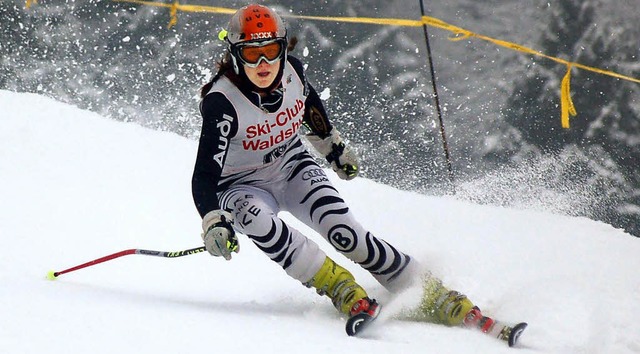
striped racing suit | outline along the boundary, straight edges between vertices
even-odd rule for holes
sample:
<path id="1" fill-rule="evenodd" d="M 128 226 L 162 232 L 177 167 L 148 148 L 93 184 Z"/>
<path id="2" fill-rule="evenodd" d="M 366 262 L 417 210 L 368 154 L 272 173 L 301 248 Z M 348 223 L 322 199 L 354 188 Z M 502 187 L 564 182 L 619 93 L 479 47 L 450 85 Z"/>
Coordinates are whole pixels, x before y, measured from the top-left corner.
<path id="1" fill-rule="evenodd" d="M 385 287 L 394 289 L 405 282 L 409 272 L 404 272 L 412 261 L 410 257 L 383 240 L 376 237 L 357 222 L 346 204 L 301 140 L 302 127 L 324 139 L 333 128 L 316 92 L 306 81 L 302 65 L 298 59 L 289 56 L 284 66 L 281 86 L 266 98 L 240 88 L 224 75 L 217 80 L 203 99 L 200 106 L 203 122 L 192 185 L 194 201 L 201 216 L 218 209 L 228 210 L 234 217 L 234 229 L 245 235 L 273 261 L 280 265 L 290 276 L 304 283 L 308 282 L 321 267 L 326 255 L 315 242 L 284 222 L 277 214 L 285 210 L 320 234 L 337 250 L 367 270 Z"/>

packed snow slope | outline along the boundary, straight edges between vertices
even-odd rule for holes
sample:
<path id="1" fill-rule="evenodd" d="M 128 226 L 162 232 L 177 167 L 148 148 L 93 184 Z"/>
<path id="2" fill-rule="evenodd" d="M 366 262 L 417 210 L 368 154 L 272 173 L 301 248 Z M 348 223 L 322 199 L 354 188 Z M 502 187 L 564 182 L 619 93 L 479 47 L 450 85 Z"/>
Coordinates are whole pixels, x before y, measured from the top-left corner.
<path id="1" fill-rule="evenodd" d="M 363 339 L 346 337 L 343 320 L 328 301 L 291 279 L 256 248 L 244 235 L 240 236 L 241 252 L 228 262 L 204 253 L 173 259 L 131 255 L 60 276 L 56 281 L 45 280 L 47 270 L 60 270 L 125 249 L 134 248 L 175 251 L 200 246 L 200 219 L 191 201 L 190 178 L 198 144 L 174 134 L 148 130 L 132 124 L 113 121 L 38 95 L 0 91 L 0 345 L 2 354 L 47 353 L 385 353 L 640 353 L 640 240 L 601 222 L 540 212 L 481 206 L 447 197 L 432 197 L 393 189 L 362 178 L 349 182 L 332 179 L 359 219 L 377 235 L 404 249 L 453 288 L 464 292 L 487 313 L 506 321 L 526 321 L 530 324 L 517 349 L 473 331 L 388 318 L 416 300 L 411 292 L 394 298 L 361 269 L 333 251 L 328 253 L 352 270 L 371 295 L 385 304 L 384 316 Z M 282 216 L 329 250 L 328 243 L 286 215 Z"/>

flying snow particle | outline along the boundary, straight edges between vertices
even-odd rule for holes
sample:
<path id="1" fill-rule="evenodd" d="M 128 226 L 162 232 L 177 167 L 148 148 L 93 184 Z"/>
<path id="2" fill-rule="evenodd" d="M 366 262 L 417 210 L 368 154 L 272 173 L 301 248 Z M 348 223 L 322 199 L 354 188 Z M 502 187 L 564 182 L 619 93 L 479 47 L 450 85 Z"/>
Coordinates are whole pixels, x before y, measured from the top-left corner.
<path id="1" fill-rule="evenodd" d="M 331 96 L 330 92 L 330 88 L 326 88 L 321 92 L 320 97 L 321 100 L 326 100 L 330 98 Z"/>
<path id="2" fill-rule="evenodd" d="M 175 80 L 176 76 L 175 74 L 171 74 L 167 76 L 166 79 L 167 81 L 172 82 Z"/>
<path id="3" fill-rule="evenodd" d="M 128 42 L 131 40 L 130 36 L 127 36 L 123 38 L 122 41 L 123 42 L 127 43 Z"/>

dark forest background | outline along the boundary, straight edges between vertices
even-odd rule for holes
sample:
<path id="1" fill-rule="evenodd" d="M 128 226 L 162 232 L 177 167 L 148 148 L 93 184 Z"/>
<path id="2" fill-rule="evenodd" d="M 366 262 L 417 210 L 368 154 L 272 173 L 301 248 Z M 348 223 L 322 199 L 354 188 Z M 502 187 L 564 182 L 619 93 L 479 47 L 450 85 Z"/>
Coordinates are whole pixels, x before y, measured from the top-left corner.
<path id="1" fill-rule="evenodd" d="M 567 130 L 560 127 L 560 83 L 567 68 L 555 62 L 502 48 L 473 38 L 450 42 L 451 33 L 430 27 L 429 32 L 438 89 L 455 178 L 454 186 L 449 183 L 429 72 L 424 35 L 421 28 L 355 24 L 288 19 L 289 33 L 300 39 L 294 54 L 308 66 L 308 76 L 322 96 L 332 120 L 360 153 L 364 176 L 404 190 L 433 194 L 455 194 L 456 198 L 501 206 L 530 208 L 602 220 L 640 237 L 640 171 L 640 84 L 576 69 L 572 73 L 572 96 L 578 113 Z M 212 76 L 224 45 L 217 37 L 217 32 L 226 26 L 229 15 L 178 12 L 178 23 L 169 30 L 169 9 L 104 0 L 41 0 L 27 10 L 24 1 L 0 1 L 0 89 L 41 94 L 120 120 L 177 133 L 194 140 L 199 136 L 198 88 Z M 556 57 L 640 78 L 639 13 L 632 1 L 568 0 L 558 2 L 506 0 L 425 1 L 427 14 L 483 35 L 521 44 Z M 289 15 L 386 17 L 420 19 L 419 1 L 396 0 L 351 2 L 333 0 L 260 2 Z M 239 1 L 185 0 L 180 3 L 237 8 L 247 4 Z"/>

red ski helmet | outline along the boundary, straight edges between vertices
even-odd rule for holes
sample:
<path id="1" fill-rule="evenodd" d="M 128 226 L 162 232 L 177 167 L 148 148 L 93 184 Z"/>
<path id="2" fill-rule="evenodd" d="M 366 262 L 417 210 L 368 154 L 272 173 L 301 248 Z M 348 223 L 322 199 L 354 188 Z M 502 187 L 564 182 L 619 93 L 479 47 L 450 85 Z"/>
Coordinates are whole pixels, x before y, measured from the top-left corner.
<path id="1" fill-rule="evenodd" d="M 243 42 L 269 40 L 271 39 L 286 38 L 286 29 L 284 23 L 281 18 L 276 12 L 269 8 L 258 4 L 253 4 L 240 8 L 230 19 L 227 30 L 227 39 L 230 44 L 235 45 Z"/>
<path id="2" fill-rule="evenodd" d="M 229 48 L 232 58 L 235 73 L 240 73 L 241 69 L 239 64 L 242 64 L 254 67 L 264 60 L 271 64 L 276 61 L 287 57 L 287 32 L 283 21 L 277 13 L 268 7 L 256 4 L 252 4 L 241 8 L 231 17 L 227 29 L 227 34 L 226 39 L 229 44 Z"/>

